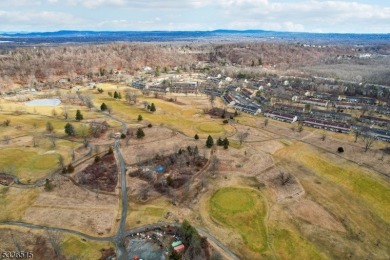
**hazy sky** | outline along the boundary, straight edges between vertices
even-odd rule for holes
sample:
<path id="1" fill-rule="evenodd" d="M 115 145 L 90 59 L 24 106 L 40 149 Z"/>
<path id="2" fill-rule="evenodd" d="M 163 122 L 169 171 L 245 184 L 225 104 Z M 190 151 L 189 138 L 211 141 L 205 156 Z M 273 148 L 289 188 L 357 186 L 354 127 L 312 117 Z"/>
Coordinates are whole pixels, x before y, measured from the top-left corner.
<path id="1" fill-rule="evenodd" d="M 342 0 L 338 1 L 304 0 L 0 0 L 0 31 L 39 31 L 74 30 L 203 30 L 226 29 L 258 29 L 284 31 L 326 32 L 379 33 L 390 33 L 390 0 L 358 0 L 354 1 Z"/>

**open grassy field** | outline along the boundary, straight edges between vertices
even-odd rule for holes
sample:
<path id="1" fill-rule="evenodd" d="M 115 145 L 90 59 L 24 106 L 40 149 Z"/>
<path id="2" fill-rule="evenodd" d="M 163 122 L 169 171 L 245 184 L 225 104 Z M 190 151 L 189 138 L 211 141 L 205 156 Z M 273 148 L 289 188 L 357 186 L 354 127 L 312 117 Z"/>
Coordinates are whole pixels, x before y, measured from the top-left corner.
<path id="1" fill-rule="evenodd" d="M 301 237 L 297 231 L 292 231 L 286 228 L 276 228 L 272 230 L 273 246 L 275 255 L 280 259 L 327 259 L 327 257 L 316 250 L 313 245 Z"/>
<path id="2" fill-rule="evenodd" d="M 285 170 L 293 173 L 299 180 L 306 193 L 305 197 L 321 205 L 331 216 L 343 226 L 344 232 L 340 232 L 325 230 L 319 221 L 324 218 L 318 217 L 308 221 L 296 215 L 293 219 L 300 235 L 304 237 L 331 258 L 363 258 L 371 256 L 377 259 L 385 259 L 389 257 L 390 241 L 387 234 L 390 229 L 390 194 L 389 182 L 369 170 L 323 152 L 317 150 L 309 145 L 298 142 L 294 142 L 274 154 L 278 164 L 282 162 Z"/>
<path id="3" fill-rule="evenodd" d="M 160 221 L 171 221 L 172 219 L 167 220 L 165 217 L 166 213 L 170 211 L 174 211 L 171 203 L 167 200 L 163 198 L 160 198 L 146 204 L 134 202 L 130 204 L 129 208 L 126 222 L 126 226 L 129 228 L 141 226 L 148 224 L 156 223 Z"/>
<path id="4" fill-rule="evenodd" d="M 333 162 L 323 154 L 323 156 L 311 148 L 307 145 L 301 143 L 297 143 L 292 146 L 287 147 L 279 151 L 276 155 L 302 164 L 313 171 L 320 177 L 324 178 L 346 189 L 360 198 L 367 205 L 365 206 L 372 208 L 385 222 L 390 222 L 390 185 L 373 176 L 373 174 L 352 163 L 344 162 L 340 164 Z"/>
<path id="5" fill-rule="evenodd" d="M 0 186 L 0 221 L 18 221 L 22 220 L 22 217 L 29 206 L 34 203 L 34 201 L 38 198 L 40 191 L 38 188 L 34 189 L 27 189 L 29 190 L 14 188 L 10 187 Z"/>
<path id="6" fill-rule="evenodd" d="M 227 187 L 219 190 L 210 198 L 210 215 L 218 224 L 225 225 L 241 235 L 246 245 L 252 250 L 258 252 L 262 252 L 267 250 L 268 245 L 266 228 L 264 223 L 264 219 L 267 213 L 266 205 L 260 193 L 254 190 L 243 188 Z"/>
<path id="7" fill-rule="evenodd" d="M 87 260 L 90 259 L 99 259 L 101 256 L 100 249 L 105 249 L 114 248 L 114 244 L 107 242 L 98 242 L 80 238 L 80 237 L 74 235 L 64 234 L 62 237 L 62 246 L 61 244 L 63 254 L 69 257 L 73 256 L 77 256 L 77 259 Z"/>
<path id="8" fill-rule="evenodd" d="M 7 171 L 19 177 L 21 181 L 35 180 L 41 178 L 45 176 L 53 170 L 57 168 L 58 164 L 58 159 L 59 155 L 55 153 L 49 154 L 41 154 L 33 148 L 7 148 L 2 150 L 2 155 L 0 158 L 0 165 L 6 169 L 10 167 L 15 169 L 13 170 Z"/>
<path id="9" fill-rule="evenodd" d="M 149 97 L 139 97 L 137 105 L 129 105 L 123 100 L 116 100 L 110 97 L 105 92 L 101 94 L 94 94 L 94 100 L 95 106 L 99 107 L 103 102 L 107 105 L 112 107 L 113 114 L 123 119 L 129 123 L 133 123 L 137 122 L 138 115 L 142 115 L 143 119 L 143 122 L 150 122 L 153 124 L 169 126 L 167 127 L 180 131 L 189 136 L 193 136 L 197 133 L 201 138 L 205 138 L 210 134 L 217 137 L 220 136 L 229 136 L 233 134 L 235 130 L 231 125 L 223 125 L 222 122 L 212 121 L 204 115 L 203 109 L 208 103 L 207 98 L 203 96 L 201 97 L 180 97 L 188 102 L 192 99 L 203 100 L 203 105 L 193 106 L 181 105 L 155 98 Z M 153 113 L 146 110 L 142 104 L 144 101 L 155 104 L 157 111 Z"/>

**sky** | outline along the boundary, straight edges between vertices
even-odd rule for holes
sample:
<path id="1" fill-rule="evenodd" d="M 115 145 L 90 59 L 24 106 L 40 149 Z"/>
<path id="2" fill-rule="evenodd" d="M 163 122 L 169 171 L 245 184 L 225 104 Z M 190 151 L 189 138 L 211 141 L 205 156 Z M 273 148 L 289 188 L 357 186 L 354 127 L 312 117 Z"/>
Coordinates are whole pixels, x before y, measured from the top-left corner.
<path id="1" fill-rule="evenodd" d="M 318 0 L 0 0 L 0 32 L 33 32 L 71 30 L 149 31 L 153 30 L 182 31 L 226 29 L 243 30 L 253 29 L 279 31 L 333 33 L 390 33 L 390 0 L 357 0 L 353 1 L 343 0 L 322 1 Z"/>

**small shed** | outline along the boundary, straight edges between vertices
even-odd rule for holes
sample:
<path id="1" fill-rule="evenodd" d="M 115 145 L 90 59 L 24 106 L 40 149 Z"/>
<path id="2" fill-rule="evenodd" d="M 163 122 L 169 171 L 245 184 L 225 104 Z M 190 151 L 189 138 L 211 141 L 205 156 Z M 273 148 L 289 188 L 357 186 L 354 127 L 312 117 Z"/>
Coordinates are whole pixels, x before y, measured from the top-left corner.
<path id="1" fill-rule="evenodd" d="M 185 247 L 185 246 L 181 244 L 181 245 L 174 247 L 174 249 L 176 252 L 180 252 L 184 251 Z"/>
<path id="2" fill-rule="evenodd" d="M 171 244 L 174 249 L 176 247 L 182 245 L 182 243 L 179 239 L 179 241 L 176 241 Z"/>

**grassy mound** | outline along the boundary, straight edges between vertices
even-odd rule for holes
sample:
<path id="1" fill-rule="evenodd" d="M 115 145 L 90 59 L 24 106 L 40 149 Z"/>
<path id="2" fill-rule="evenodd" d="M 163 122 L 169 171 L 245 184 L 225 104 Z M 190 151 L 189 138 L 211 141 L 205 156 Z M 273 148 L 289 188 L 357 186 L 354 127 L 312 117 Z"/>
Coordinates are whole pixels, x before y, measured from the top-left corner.
<path id="1" fill-rule="evenodd" d="M 232 229 L 241 235 L 246 245 L 252 250 L 256 252 L 264 252 L 267 248 L 267 239 L 266 228 L 264 223 L 264 219 L 266 215 L 266 205 L 260 193 L 254 190 L 243 188 L 227 187 L 219 190 L 215 193 L 210 200 L 209 208 L 211 216 L 213 220 Z"/>
<path id="2" fill-rule="evenodd" d="M 206 122 L 199 124 L 197 127 L 198 130 L 205 133 L 210 133 L 214 134 L 221 133 L 225 130 L 224 129 L 222 125 L 215 122 Z"/>

